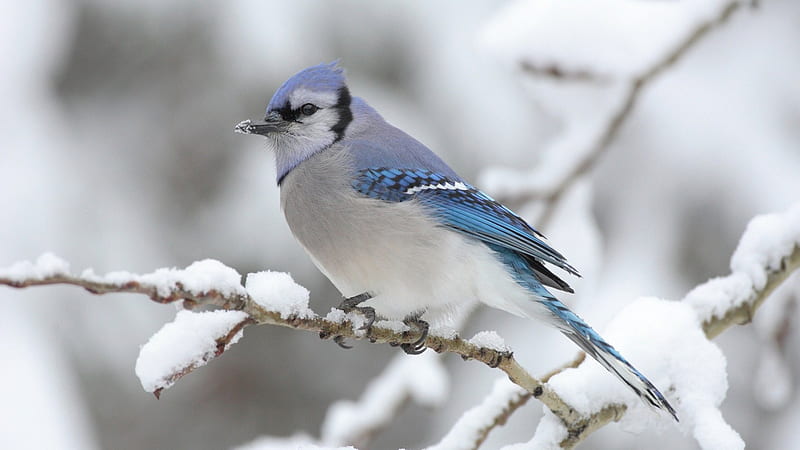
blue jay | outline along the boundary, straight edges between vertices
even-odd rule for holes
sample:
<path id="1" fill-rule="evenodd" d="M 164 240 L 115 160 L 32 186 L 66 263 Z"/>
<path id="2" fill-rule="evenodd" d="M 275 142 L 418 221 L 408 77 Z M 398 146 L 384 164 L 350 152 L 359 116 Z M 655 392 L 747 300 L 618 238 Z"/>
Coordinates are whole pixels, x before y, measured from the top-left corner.
<path id="1" fill-rule="evenodd" d="M 543 319 L 558 329 L 639 395 L 648 404 L 678 416 L 659 390 L 586 323 L 557 299 L 547 287 L 572 293 L 570 286 L 547 268 L 546 263 L 579 277 L 578 273 L 562 255 L 543 241 L 543 236 L 513 212 L 465 181 L 426 146 L 387 122 L 361 98 L 351 96 L 342 71 L 336 62 L 305 68 L 285 82 L 269 101 L 264 121 L 242 121 L 235 129 L 239 133 L 263 135 L 275 155 L 282 208 L 290 229 L 316 265 L 346 298 L 340 308 L 360 311 L 368 317 L 367 327 L 379 316 L 416 325 L 423 333 L 419 342 L 402 346 L 409 353 L 423 352 L 428 320 L 444 320 L 457 310 L 477 301 L 522 317 Z"/>

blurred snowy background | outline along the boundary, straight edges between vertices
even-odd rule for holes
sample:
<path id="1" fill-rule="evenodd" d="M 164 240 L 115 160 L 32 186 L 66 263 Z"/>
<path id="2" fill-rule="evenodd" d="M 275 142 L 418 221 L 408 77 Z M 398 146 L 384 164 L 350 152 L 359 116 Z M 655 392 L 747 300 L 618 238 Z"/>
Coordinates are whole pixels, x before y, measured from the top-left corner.
<path id="1" fill-rule="evenodd" d="M 673 2 L 658 2 L 656 9 L 599 7 L 578 1 L 570 12 L 543 7 L 526 16 L 513 1 L 379 2 L 335 1 L 125 2 L 40 0 L 5 5 L 0 20 L 0 94 L 1 266 L 51 250 L 81 269 L 147 271 L 213 257 L 244 273 L 266 269 L 288 271 L 312 292 L 312 307 L 323 313 L 339 301 L 337 292 L 317 271 L 291 237 L 279 209 L 272 157 L 258 140 L 233 134 L 233 126 L 244 118 L 258 118 L 274 90 L 290 75 L 309 65 L 341 58 L 354 94 L 367 98 L 387 119 L 429 145 L 469 179 L 482 182 L 489 194 L 510 195 L 497 179 L 515 179 L 582 146 L 581 135 L 566 135 L 605 113 L 626 77 L 635 76 L 663 43 L 658 40 L 694 23 L 672 12 Z M 784 210 L 800 194 L 800 2 L 769 0 L 735 12 L 643 90 L 627 121 L 590 175 L 567 192 L 544 232 L 583 274 L 569 303 L 599 330 L 624 305 L 641 294 L 678 299 L 699 282 L 729 272 L 728 260 L 748 219 L 758 213 Z M 218 360 L 181 381 L 158 401 L 143 392 L 132 370 L 139 348 L 175 311 L 134 296 L 92 296 L 75 288 L 43 288 L 21 291 L 0 288 L 0 448 L 228 448 L 265 435 L 318 434 L 328 407 L 339 399 L 356 399 L 398 350 L 364 343 L 347 352 L 310 334 L 269 327 L 250 327 L 242 341 Z M 722 412 L 751 448 L 788 448 L 799 445 L 800 398 L 797 394 L 800 341 L 796 303 L 800 290 L 797 277 L 761 310 L 754 326 L 732 329 L 716 340 L 728 358 L 729 394 Z M 449 396 L 438 410 L 410 404 L 369 448 L 417 448 L 437 442 L 463 411 L 487 395 L 498 372 L 451 356 L 444 359 L 451 375 Z M 463 335 L 486 329 L 498 330 L 532 374 L 544 373 L 575 356 L 574 346 L 556 332 L 500 312 L 479 310 Z M 694 442 L 676 431 L 630 435 L 612 424 L 589 438 L 586 448 L 692 448 Z M 530 439 L 542 410 L 533 400 L 491 436 L 485 448 Z M 577 81 L 530 74 L 519 67 L 526 50 L 549 66 L 573 63 Z M 517 202 L 519 212 L 535 218 L 536 208 Z M 582 80 L 584 72 L 599 75 L 598 80 Z"/>

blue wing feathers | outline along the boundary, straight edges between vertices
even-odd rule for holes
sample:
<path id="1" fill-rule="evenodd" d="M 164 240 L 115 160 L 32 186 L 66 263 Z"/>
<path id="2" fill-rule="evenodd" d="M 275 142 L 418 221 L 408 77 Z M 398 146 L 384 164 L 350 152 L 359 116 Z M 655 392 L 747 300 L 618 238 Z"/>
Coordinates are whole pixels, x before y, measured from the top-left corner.
<path id="1" fill-rule="evenodd" d="M 535 294 L 539 301 L 549 312 L 555 325 L 582 349 L 624 382 L 649 404 L 667 411 L 677 419 L 674 409 L 653 384 L 638 371 L 584 321 L 548 292 L 545 285 L 572 293 L 570 286 L 548 270 L 542 262 L 547 262 L 576 275 L 577 271 L 567 263 L 564 257 L 540 239 L 540 234 L 517 215 L 485 194 L 460 180 L 422 169 L 370 168 L 358 172 L 352 184 L 357 191 L 368 197 L 390 202 L 400 202 L 414 199 L 430 209 L 443 226 L 483 241 L 509 269 L 517 282 Z"/>
<path id="2" fill-rule="evenodd" d="M 391 202 L 398 202 L 415 199 L 432 210 L 441 221 L 443 225 L 476 238 L 486 243 L 511 250 L 555 265 L 577 276 L 577 271 L 567 263 L 563 256 L 541 240 L 539 233 L 513 212 L 482 192 L 463 182 L 423 169 L 369 168 L 358 172 L 352 183 L 354 188 L 363 195 L 373 198 Z M 550 281 L 547 285 L 564 290 L 571 291 L 565 283 L 545 269 L 546 272 L 535 271 Z"/>

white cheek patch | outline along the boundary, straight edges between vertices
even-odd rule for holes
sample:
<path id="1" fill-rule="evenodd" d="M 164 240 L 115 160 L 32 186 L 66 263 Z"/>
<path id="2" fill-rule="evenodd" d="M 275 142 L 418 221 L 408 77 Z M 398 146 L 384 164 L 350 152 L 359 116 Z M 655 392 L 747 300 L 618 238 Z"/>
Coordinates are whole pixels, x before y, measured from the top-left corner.
<path id="1" fill-rule="evenodd" d="M 294 136 L 319 143 L 320 145 L 329 144 L 335 139 L 335 135 L 330 129 L 338 122 L 338 114 L 334 111 L 330 109 L 323 109 L 310 116 L 300 116 L 296 121 L 300 123 L 291 123 L 290 128 L 291 132 Z"/>
<path id="2" fill-rule="evenodd" d="M 325 108 L 335 105 L 338 100 L 338 92 L 318 92 L 302 88 L 298 88 L 291 93 L 289 97 L 290 105 L 292 109 L 296 109 L 306 103 L 311 103 L 321 108 Z"/>
<path id="3" fill-rule="evenodd" d="M 423 191 L 428 190 L 470 190 L 464 183 L 460 182 L 456 182 L 452 183 L 448 182 L 446 183 L 441 183 L 433 185 L 425 185 L 412 187 L 408 189 L 403 193 L 410 195 Z"/>

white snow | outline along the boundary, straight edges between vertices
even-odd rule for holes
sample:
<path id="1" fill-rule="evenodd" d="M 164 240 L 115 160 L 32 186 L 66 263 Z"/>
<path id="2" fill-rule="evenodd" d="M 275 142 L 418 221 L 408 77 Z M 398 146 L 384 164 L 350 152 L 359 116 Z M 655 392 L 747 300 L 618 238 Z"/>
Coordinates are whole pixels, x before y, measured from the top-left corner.
<path id="1" fill-rule="evenodd" d="M 505 352 L 510 351 L 510 347 L 505 342 L 502 337 L 498 335 L 495 331 L 482 331 L 477 333 L 467 341 L 470 343 L 477 346 L 482 347 L 501 352 Z"/>
<path id="2" fill-rule="evenodd" d="M 279 312 L 284 319 L 294 316 L 302 318 L 311 318 L 316 315 L 309 307 L 309 290 L 295 283 L 290 274 L 280 272 L 264 271 L 262 272 L 248 274 L 245 285 L 247 292 L 257 304 L 271 311 Z"/>
<path id="3" fill-rule="evenodd" d="M 160 268 L 150 273 L 140 275 L 124 271 L 116 271 L 101 275 L 96 274 L 91 268 L 84 270 L 81 274 L 81 278 L 94 282 L 121 285 L 131 282 L 136 282 L 144 285 L 156 287 L 158 294 L 166 296 L 180 284 L 185 290 L 194 294 L 203 294 L 213 290 L 218 292 L 224 296 L 239 295 L 244 295 L 245 291 L 241 283 L 241 276 L 235 269 L 231 268 L 216 260 L 210 259 L 203 260 L 194 262 L 184 269 L 170 268 Z"/>
<path id="4" fill-rule="evenodd" d="M 330 312 L 325 316 L 325 320 L 335 323 L 339 324 L 344 323 L 347 319 L 347 313 L 340 309 L 336 308 L 331 308 Z"/>
<path id="5" fill-rule="evenodd" d="M 517 400 L 523 396 L 527 395 L 527 391 L 509 381 L 507 377 L 503 377 L 496 380 L 490 394 L 484 398 L 480 404 L 464 412 L 457 422 L 438 444 L 431 446 L 426 450 L 448 450 L 473 449 L 481 430 L 489 427 L 511 402 Z"/>
<path id="6" fill-rule="evenodd" d="M 0 278 L 5 278 L 17 282 L 21 282 L 27 279 L 32 280 L 42 280 L 50 277 L 62 275 L 69 275 L 69 263 L 55 255 L 49 252 L 43 254 L 33 263 L 29 261 L 20 261 L 13 264 L 7 268 L 0 268 Z"/>
<path id="7" fill-rule="evenodd" d="M 365 433 L 391 421 L 395 416 L 395 411 L 403 405 L 408 398 L 421 405 L 431 407 L 439 406 L 446 399 L 450 384 L 448 375 L 437 353 L 427 352 L 420 355 L 411 356 L 403 354 L 396 356 L 380 375 L 370 382 L 359 401 L 338 401 L 329 408 L 322 426 L 321 435 L 322 441 L 328 445 L 338 445 L 355 441 Z"/>
<path id="8" fill-rule="evenodd" d="M 401 321 L 393 320 L 377 320 L 374 325 L 379 328 L 388 329 L 397 334 L 402 333 L 411 329 L 410 327 Z"/>
<path id="9" fill-rule="evenodd" d="M 166 295 L 179 283 L 188 291 L 197 294 L 215 290 L 223 295 L 244 294 L 244 290 L 241 284 L 241 275 L 235 270 L 213 259 L 206 259 L 191 264 L 185 270 L 160 268 L 153 273 L 142 275 L 138 278 L 141 283 L 157 286 L 159 294 Z"/>
<path id="10" fill-rule="evenodd" d="M 558 0 L 519 0 L 507 6 L 488 23 L 479 38 L 480 44 L 503 62 L 517 70 L 521 61 L 543 69 L 558 67 L 561 71 L 591 73 L 603 79 L 618 77 L 633 77 L 640 74 L 678 45 L 700 24 L 718 15 L 720 10 L 731 1 L 717 0 L 689 0 L 681 2 L 614 0 L 584 0 L 565 2 Z"/>
<path id="11" fill-rule="evenodd" d="M 429 333 L 431 336 L 440 337 L 446 339 L 454 339 L 458 337 L 458 329 L 442 324 L 439 325 L 430 328 Z"/>
<path id="12" fill-rule="evenodd" d="M 752 281 L 755 288 L 760 290 L 765 285 L 768 272 L 778 269 L 783 258 L 791 253 L 795 246 L 800 246 L 800 203 L 796 203 L 784 213 L 768 214 L 757 216 L 750 221 L 731 259 L 731 268 L 734 273 L 739 272 L 747 274 Z"/>
<path id="13" fill-rule="evenodd" d="M 502 447 L 502 450 L 528 450 L 532 449 L 543 450 L 558 450 L 561 448 L 559 443 L 568 437 L 568 431 L 559 418 L 554 415 L 549 409 L 543 406 L 544 414 L 540 420 L 533 437 L 529 442 L 525 443 L 514 444 Z"/>
<path id="14" fill-rule="evenodd" d="M 795 246 L 800 246 L 800 203 L 796 203 L 785 212 L 757 216 L 750 221 L 731 259 L 730 267 L 732 271 L 730 275 L 713 279 L 698 286 L 687 294 L 684 301 L 694 308 L 701 322 L 723 314 L 727 310 L 731 309 L 750 299 L 754 292 L 764 287 L 769 273 L 778 269 L 783 259 L 791 254 Z"/>
<path id="15" fill-rule="evenodd" d="M 142 347 L 136 362 L 135 372 L 146 392 L 169 388 L 175 381 L 174 376 L 184 370 L 196 368 L 204 365 L 217 354 L 217 340 L 225 336 L 239 323 L 249 317 L 245 312 L 220 310 L 203 312 L 193 312 L 184 310 L 177 313 L 174 321 L 166 324 Z M 229 341 L 225 348 L 237 342 L 243 334 L 241 330 Z"/>
<path id="16" fill-rule="evenodd" d="M 721 316 L 732 307 L 748 299 L 753 294 L 753 287 L 752 280 L 743 273 L 734 273 L 727 276 L 714 278 L 692 289 L 683 300 L 694 308 L 701 322 L 716 316 Z"/>
<path id="17" fill-rule="evenodd" d="M 679 426 L 684 430 L 690 432 L 704 449 L 734 449 L 745 447 L 741 437 L 725 422 L 719 410 L 728 388 L 725 357 L 714 343 L 706 339 L 691 306 L 685 303 L 641 297 L 619 312 L 602 334 L 629 362 L 654 383 L 676 409 L 681 422 Z M 627 387 L 598 364 L 592 362 L 582 364 L 579 368 L 567 370 L 553 377 L 548 383 L 564 400 L 582 414 L 589 414 L 611 403 L 624 402 L 629 410 L 620 422 L 621 428 L 638 433 L 646 429 L 662 429 L 673 422 L 667 414 L 655 414 Z"/>
<path id="18" fill-rule="evenodd" d="M 715 344 L 707 340 L 701 327 L 703 321 L 726 311 L 751 298 L 755 289 L 763 289 L 769 272 L 779 268 L 782 260 L 800 244 L 800 204 L 796 204 L 783 213 L 758 216 L 751 221 L 731 259 L 732 274 L 710 280 L 689 292 L 681 302 L 676 302 L 642 297 L 619 312 L 602 334 L 626 358 L 658 387 L 676 409 L 681 420 L 679 427 L 692 434 L 703 449 L 727 449 L 744 448 L 744 441 L 723 419 L 719 406 L 725 397 L 728 386 L 725 357 Z M 629 411 L 620 422 L 621 428 L 633 431 L 665 427 L 670 421 L 666 415 L 649 414 L 647 408 L 627 387 L 594 363 L 589 363 L 554 376 L 548 383 L 566 402 L 583 414 L 588 414 L 614 402 L 625 402 Z M 758 394 L 765 396 L 764 402 L 778 404 L 785 400 L 791 388 L 786 382 L 787 374 L 779 355 L 774 354 L 765 358 L 757 379 L 761 380 Z"/>

